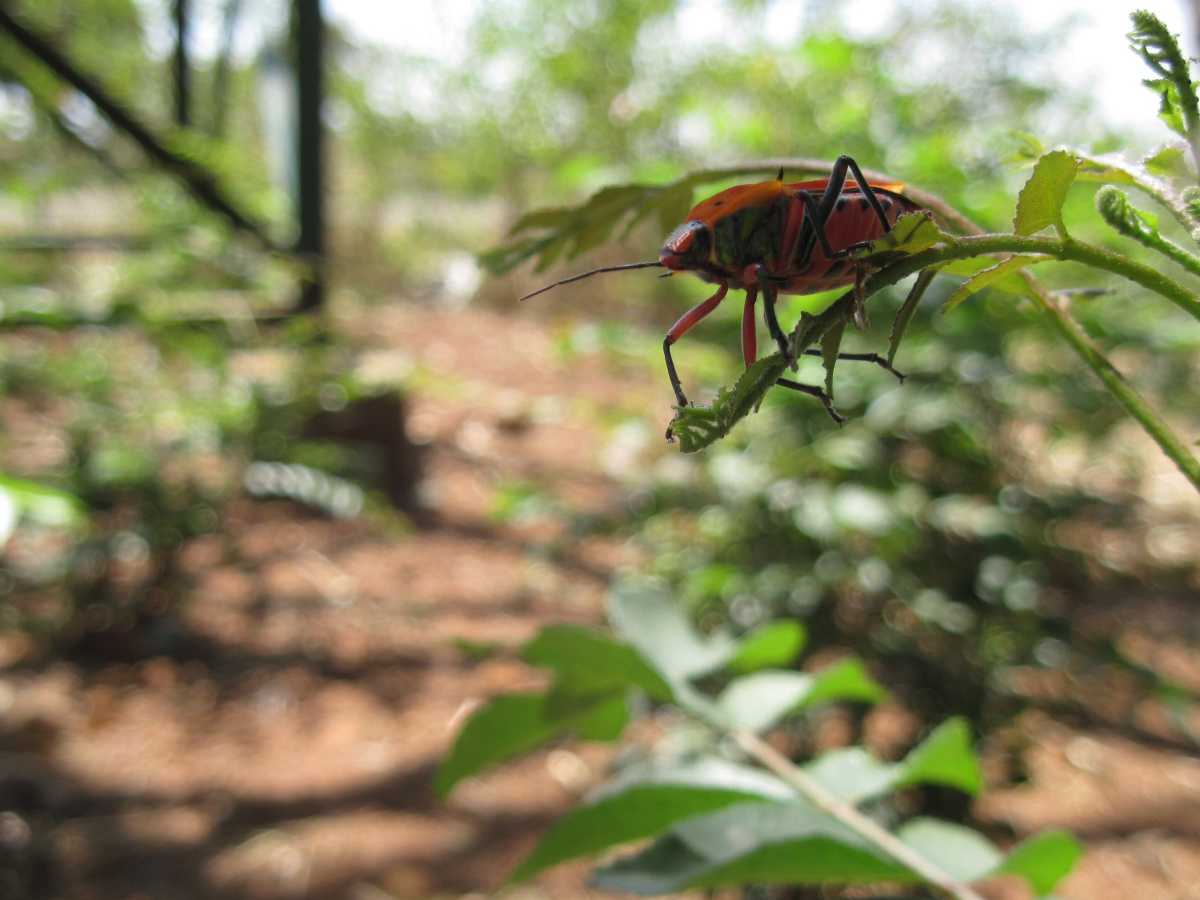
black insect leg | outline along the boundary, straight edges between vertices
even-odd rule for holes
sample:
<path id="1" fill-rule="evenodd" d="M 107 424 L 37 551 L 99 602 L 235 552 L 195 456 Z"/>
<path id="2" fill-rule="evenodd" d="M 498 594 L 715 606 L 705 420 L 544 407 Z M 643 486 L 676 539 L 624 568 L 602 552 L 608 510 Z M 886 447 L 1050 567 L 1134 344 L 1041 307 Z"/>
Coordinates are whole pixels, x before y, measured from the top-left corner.
<path id="1" fill-rule="evenodd" d="M 759 266 L 760 285 L 763 293 L 764 303 L 764 315 L 770 335 L 776 342 L 780 353 L 790 365 L 795 363 L 790 351 L 789 341 L 782 330 L 777 317 L 775 307 L 778 291 L 770 276 L 765 274 L 765 267 Z"/>
<path id="2" fill-rule="evenodd" d="M 893 375 L 901 382 L 905 381 L 906 375 L 893 367 L 887 359 L 875 353 L 839 353 L 837 358 L 841 360 L 869 362 L 879 366 Z M 823 357 L 823 351 L 816 349 L 807 349 L 804 355 Z"/>
<path id="3" fill-rule="evenodd" d="M 829 395 L 820 387 L 804 384 L 790 379 L 780 378 L 775 384 L 818 398 L 828 413 L 838 425 L 842 425 L 847 420 L 835 408 Z"/>
<path id="4" fill-rule="evenodd" d="M 819 222 L 821 230 L 835 207 L 844 187 L 848 172 L 853 175 L 859 189 L 874 211 L 883 227 L 885 233 L 892 229 L 880 201 L 868 183 L 858 165 L 851 157 L 843 155 L 835 161 L 823 195 L 819 203 L 818 216 L 814 221 Z"/>

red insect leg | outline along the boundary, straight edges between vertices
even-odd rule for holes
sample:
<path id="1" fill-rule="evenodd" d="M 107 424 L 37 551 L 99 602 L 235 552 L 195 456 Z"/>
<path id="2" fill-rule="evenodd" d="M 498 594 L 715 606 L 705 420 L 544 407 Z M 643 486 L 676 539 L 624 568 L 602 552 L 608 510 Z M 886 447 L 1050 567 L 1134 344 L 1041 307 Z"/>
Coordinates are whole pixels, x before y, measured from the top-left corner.
<path id="1" fill-rule="evenodd" d="M 716 293 L 681 316 L 667 332 L 663 344 L 664 355 L 670 380 L 680 406 L 687 406 L 688 402 L 683 392 L 671 355 L 670 346 L 716 308 L 724 298 L 728 290 L 728 284 L 721 284 Z"/>
<path id="2" fill-rule="evenodd" d="M 748 368 L 755 362 L 757 353 L 755 306 L 757 295 L 757 287 L 747 287 L 743 312 L 741 333 L 743 354 L 746 367 Z"/>

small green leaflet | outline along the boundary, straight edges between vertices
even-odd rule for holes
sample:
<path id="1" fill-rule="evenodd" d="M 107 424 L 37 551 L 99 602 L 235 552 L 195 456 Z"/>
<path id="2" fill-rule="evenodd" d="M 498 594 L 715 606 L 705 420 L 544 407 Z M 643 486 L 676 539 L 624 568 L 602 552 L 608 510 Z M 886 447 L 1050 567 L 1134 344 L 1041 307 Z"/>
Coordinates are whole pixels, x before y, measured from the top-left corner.
<path id="1" fill-rule="evenodd" d="M 935 269 L 930 268 L 924 270 L 919 273 L 909 293 L 897 314 L 894 320 L 889 339 L 889 349 L 887 359 L 889 364 L 893 363 L 905 331 L 928 287 L 937 273 Z"/>
<path id="2" fill-rule="evenodd" d="M 757 361 L 744 371 L 732 388 L 721 388 L 710 407 L 693 405 L 680 409 L 671 424 L 672 433 L 678 438 L 682 453 L 692 453 L 701 450 L 727 434 L 737 422 L 756 409 L 766 393 L 785 370 L 782 359 L 777 353 Z"/>
<path id="3" fill-rule="evenodd" d="M 736 654 L 728 663 L 728 670 L 742 675 L 763 668 L 788 666 L 801 654 L 806 641 L 805 627 L 798 621 L 786 619 L 765 624 L 743 637 Z"/>
<path id="4" fill-rule="evenodd" d="M 951 239 L 949 235 L 942 232 L 934 222 L 930 213 L 926 211 L 904 214 L 896 222 L 891 231 L 875 241 L 856 258 L 871 259 L 882 254 L 912 254 Z"/>
<path id="5" fill-rule="evenodd" d="M 716 701 L 716 714 L 724 727 L 759 732 L 768 730 L 789 714 L 823 703 L 838 701 L 878 702 L 886 697 L 886 691 L 870 677 L 860 661 L 847 657 L 813 674 L 778 670 L 766 670 L 738 678 L 729 683 Z"/>
<path id="6" fill-rule="evenodd" d="M 654 586 L 634 581 L 618 582 L 610 593 L 608 603 L 608 618 L 617 634 L 647 660 L 670 682 L 684 681 L 719 669 L 737 653 L 738 644 L 728 632 L 720 629 L 709 635 L 701 635 L 670 595 Z"/>
<path id="7" fill-rule="evenodd" d="M 793 796 L 791 788 L 765 772 L 712 758 L 680 766 L 643 768 L 629 771 L 599 791 L 584 804 L 568 812 L 547 831 L 534 851 L 526 858 L 512 875 L 512 881 L 525 880 L 543 870 L 566 860 L 597 853 L 609 847 L 661 833 L 674 823 L 738 803 L 753 802 L 780 802 Z"/>
<path id="8" fill-rule="evenodd" d="M 1193 177 L 1184 149 L 1174 145 L 1167 145 L 1148 156 L 1143 161 L 1143 166 L 1153 174 L 1168 178 L 1189 179 Z"/>
<path id="9" fill-rule="evenodd" d="M 1044 155 L 1038 160 L 1030 177 L 1019 195 L 1014 222 L 1014 232 L 1019 235 L 1031 235 L 1051 225 L 1061 234 L 1065 234 L 1061 213 L 1068 191 L 1078 172 L 1080 161 L 1075 155 L 1063 150 L 1056 150 Z"/>
<path id="10" fill-rule="evenodd" d="M 948 314 L 974 294 L 1013 273 L 1029 266 L 1053 258 L 1044 256 L 1026 255 L 1015 255 L 977 273 L 961 284 L 948 298 L 942 308 L 942 314 Z"/>
<path id="11" fill-rule="evenodd" d="M 822 339 L 821 344 L 822 359 L 825 372 L 825 390 L 832 401 L 833 395 L 833 378 L 841 343 L 845 332 L 846 323 L 844 318 L 828 330 Z"/>
<path id="12" fill-rule="evenodd" d="M 657 671 L 653 668 L 632 648 L 594 631 L 577 626 L 556 625 L 546 627 L 522 649 L 522 658 L 530 664 L 553 669 L 558 676 L 562 687 L 577 695 L 594 695 L 635 686 L 656 700 L 665 701 L 672 699 L 671 688 Z"/>
<path id="13" fill-rule="evenodd" d="M 592 883 L 604 889 L 650 895 L 745 884 L 814 884 L 821 883 L 866 884 L 884 881 L 915 883 L 921 881 L 914 873 L 832 819 L 799 800 L 784 804 L 739 804 L 683 822 L 644 851 L 619 860 L 597 871 Z M 967 884 L 998 873 L 1022 876 L 1040 897 L 1045 897 L 1074 866 L 1083 851 L 1074 839 L 1061 832 L 1050 832 L 1025 841 L 1006 856 L 986 838 L 966 827 L 925 817 L 905 823 L 896 834 L 901 841 L 959 881 Z"/>
<path id="14" fill-rule="evenodd" d="M 552 708 L 545 694 L 511 694 L 494 698 L 471 715 L 442 764 L 434 781 L 434 789 L 444 798 L 458 782 L 490 766 L 534 749 L 566 733 L 575 733 L 592 740 L 611 740 L 619 736 L 629 716 L 624 695 L 600 697 L 591 703 L 579 703 L 564 713 Z"/>
<path id="15" fill-rule="evenodd" d="M 879 796 L 900 787 L 916 784 L 937 784 L 956 788 L 972 795 L 977 794 L 982 786 L 982 775 L 977 757 L 971 746 L 969 729 L 964 719 L 954 718 L 943 723 L 899 763 L 887 763 L 876 760 L 863 749 L 856 747 L 832 751 L 805 765 L 805 770 L 843 800 L 852 803 Z"/>
<path id="16" fill-rule="evenodd" d="M 743 884 L 827 883 L 866 884 L 883 881 L 919 882 L 916 875 L 840 824 L 799 799 L 789 803 L 744 803 L 684 821 L 645 850 L 599 869 L 592 882 L 603 889 L 650 895 Z M 999 873 L 1013 874 L 1024 878 L 1043 897 L 1072 869 L 1082 850 L 1070 836 L 1054 831 L 1019 844 L 1007 857 L 983 836 L 963 826 L 932 819 L 914 819 L 899 830 L 899 839 L 962 882 L 972 882 Z"/>

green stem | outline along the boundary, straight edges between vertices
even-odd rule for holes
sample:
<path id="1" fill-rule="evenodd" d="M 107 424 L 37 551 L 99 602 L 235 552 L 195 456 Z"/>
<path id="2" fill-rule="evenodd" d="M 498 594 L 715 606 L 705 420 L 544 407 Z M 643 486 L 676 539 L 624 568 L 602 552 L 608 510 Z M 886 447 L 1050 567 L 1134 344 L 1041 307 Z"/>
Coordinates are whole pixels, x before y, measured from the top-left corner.
<path id="1" fill-rule="evenodd" d="M 871 289 L 891 284 L 930 265 L 951 260 L 1002 253 L 1041 254 L 1062 260 L 1078 262 L 1119 275 L 1162 296 L 1200 320 L 1200 300 L 1182 285 L 1157 270 L 1105 249 L 1070 238 L 1065 239 L 1045 236 L 1022 236 L 1007 234 L 980 234 L 957 238 L 951 243 L 941 244 L 909 256 L 873 275 L 867 282 Z"/>
<path id="2" fill-rule="evenodd" d="M 1200 318 L 1200 305 L 1192 295 L 1171 279 L 1152 269 L 1105 250 L 1070 239 L 983 234 L 963 237 L 912 255 L 874 274 L 867 282 L 866 292 L 871 293 L 926 267 L 950 260 L 997 253 L 1038 253 L 1064 260 L 1075 261 L 1116 273 L 1160 294 Z M 1114 397 L 1142 426 L 1193 485 L 1200 491 L 1200 463 L 1185 444 L 1092 343 L 1078 323 L 1068 315 L 1031 273 L 1021 272 L 1038 304 L 1058 333 L 1096 374 Z"/>
<path id="3" fill-rule="evenodd" d="M 983 900 L 982 896 L 969 886 L 958 881 L 932 861 L 904 843 L 854 806 L 839 799 L 819 782 L 760 738 L 747 731 L 734 731 L 731 736 L 745 752 L 788 784 L 820 810 L 838 821 L 922 878 L 926 883 L 955 900 Z"/>
<path id="4" fill-rule="evenodd" d="M 1200 462 L 1183 442 L 1131 386 L 1124 377 L 1094 346 L 1080 325 L 1063 310 L 1059 302 L 1027 271 L 1022 275 L 1051 324 L 1101 380 L 1116 399 L 1141 425 L 1195 487 L 1200 491 Z"/>
<path id="5" fill-rule="evenodd" d="M 989 234 L 937 195 L 906 185 L 903 192 L 967 236 L 905 258 L 873 275 L 864 286 L 864 296 L 936 262 L 994 253 L 1040 253 L 1089 265 L 1117 274 L 1163 296 L 1200 320 L 1200 305 L 1195 296 L 1168 276 L 1114 253 L 1070 239 Z M 1200 491 L 1200 464 L 1184 443 L 1133 388 L 1031 274 L 1020 273 L 1057 332 L 1097 376 L 1122 407 L 1135 418 L 1190 481 Z M 828 173 L 832 167 L 831 161 L 808 158 L 780 158 L 706 169 L 691 173 L 678 183 L 698 184 L 723 178 L 775 172 L 781 167 L 796 173 Z M 797 355 L 822 336 L 839 315 L 849 314 L 849 299 L 843 298 L 813 320 L 802 320 L 793 336 L 792 352 Z M 1191 217 L 1166 191 L 1142 176 L 1129 172 L 1137 187 L 1163 205 L 1191 232 L 1195 226 Z M 884 183 L 900 181 L 889 174 L 869 169 L 862 172 L 871 181 Z M 770 361 L 767 384 L 786 370 L 778 356 Z"/>
<path id="6" fill-rule="evenodd" d="M 1167 210 L 1190 235 L 1200 227 L 1200 223 L 1183 202 L 1181 197 L 1162 181 L 1152 177 L 1141 169 L 1123 164 L 1119 161 L 1102 158 L 1089 157 L 1072 150 L 1081 161 L 1081 180 L 1087 176 L 1088 167 L 1092 167 L 1098 171 L 1111 170 L 1122 173 L 1128 184 L 1145 194 Z M 1124 182 L 1097 177 L 1090 179 L 1119 185 Z"/>

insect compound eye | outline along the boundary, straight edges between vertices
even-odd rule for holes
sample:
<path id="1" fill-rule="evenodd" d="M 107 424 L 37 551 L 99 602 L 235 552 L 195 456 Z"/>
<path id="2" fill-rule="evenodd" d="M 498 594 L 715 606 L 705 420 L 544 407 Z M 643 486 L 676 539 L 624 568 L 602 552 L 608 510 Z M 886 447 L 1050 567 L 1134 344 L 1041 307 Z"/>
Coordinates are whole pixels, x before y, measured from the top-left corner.
<path id="1" fill-rule="evenodd" d="M 676 270 L 690 269 L 705 261 L 708 255 L 711 242 L 708 227 L 701 221 L 688 221 L 676 228 L 667 239 L 660 254 L 660 261 L 665 267 Z"/>
<path id="2" fill-rule="evenodd" d="M 685 222 L 677 227 L 668 237 L 664 244 L 663 251 L 676 255 L 685 255 L 691 250 L 695 232 L 693 226 L 699 223 L 691 222 Z"/>

